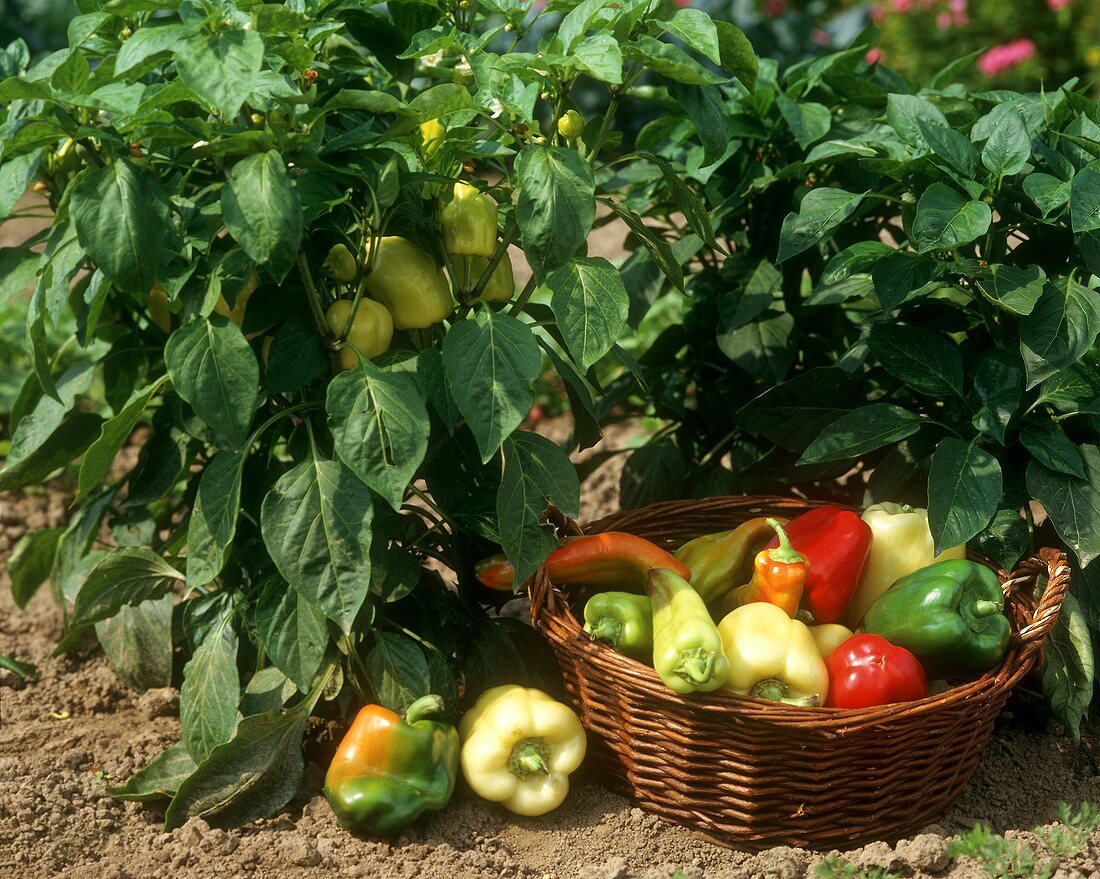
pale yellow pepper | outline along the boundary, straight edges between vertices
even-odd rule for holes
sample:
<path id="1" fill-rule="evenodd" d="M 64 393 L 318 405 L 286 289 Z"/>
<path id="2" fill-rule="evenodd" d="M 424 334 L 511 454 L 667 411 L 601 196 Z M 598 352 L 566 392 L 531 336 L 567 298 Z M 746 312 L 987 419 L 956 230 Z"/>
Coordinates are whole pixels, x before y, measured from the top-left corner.
<path id="1" fill-rule="evenodd" d="M 437 151 L 443 142 L 445 136 L 446 130 L 445 126 L 437 119 L 432 119 L 420 124 L 419 128 L 421 135 L 423 149 L 426 157 L 431 158 Z"/>
<path id="2" fill-rule="evenodd" d="M 718 626 L 729 667 L 728 687 L 738 693 L 773 699 L 795 705 L 813 706 L 822 705 L 828 693 L 829 679 L 826 667 L 810 629 L 800 621 L 789 617 L 784 610 L 769 602 L 753 602 L 738 607 L 725 616 Z"/>
<path id="3" fill-rule="evenodd" d="M 224 296 L 220 294 L 214 308 L 214 312 L 228 319 L 240 328 L 243 327 L 246 312 L 249 299 L 259 284 L 260 279 L 257 273 L 253 272 L 236 295 L 233 306 L 231 308 Z M 264 330 L 246 334 L 246 339 L 252 339 L 264 334 Z"/>
<path id="4" fill-rule="evenodd" d="M 846 624 L 857 628 L 870 605 L 895 582 L 901 577 L 939 561 L 965 558 L 966 546 L 961 545 L 950 548 L 938 555 L 934 554 L 934 542 L 929 529 L 927 510 L 891 503 L 882 503 L 868 507 L 861 517 L 871 528 L 873 537 L 865 572 L 845 615 Z"/>
<path id="5" fill-rule="evenodd" d="M 460 720 L 459 729 L 462 742 L 461 764 L 464 777 L 473 791 L 486 800 L 497 802 L 516 814 L 534 816 L 545 814 L 561 804 L 569 791 L 569 775 L 581 765 L 586 752 L 586 734 L 575 711 L 539 690 L 506 685 L 486 690 Z"/>
<path id="6" fill-rule="evenodd" d="M 810 626 L 811 634 L 818 648 L 820 656 L 824 660 L 842 644 L 854 635 L 853 631 L 847 627 L 837 623 Z"/>
<path id="7" fill-rule="evenodd" d="M 339 358 L 342 370 L 358 367 L 360 357 L 371 359 L 387 351 L 392 340 L 393 322 L 389 311 L 384 305 L 371 299 L 362 298 L 348 333 L 339 350 Z M 353 305 L 351 301 L 340 299 L 331 304 L 326 314 L 326 320 L 331 330 L 339 338 L 351 314 Z"/>

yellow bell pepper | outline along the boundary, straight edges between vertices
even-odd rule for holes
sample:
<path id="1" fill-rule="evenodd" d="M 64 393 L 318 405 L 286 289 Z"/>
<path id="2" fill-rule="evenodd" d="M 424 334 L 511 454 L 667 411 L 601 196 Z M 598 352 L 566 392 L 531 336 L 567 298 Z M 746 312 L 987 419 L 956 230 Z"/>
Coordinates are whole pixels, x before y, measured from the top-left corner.
<path id="1" fill-rule="evenodd" d="M 158 281 L 150 290 L 147 301 L 147 307 L 150 319 L 165 335 L 170 335 L 172 331 L 172 313 L 170 309 L 167 291 Z"/>
<path id="2" fill-rule="evenodd" d="M 392 340 L 393 322 L 390 313 L 383 304 L 363 297 L 360 302 L 353 321 L 339 353 L 341 368 L 346 370 L 358 367 L 360 354 L 364 359 L 371 359 L 387 351 Z M 335 335 L 339 338 L 351 313 L 353 303 L 348 300 L 337 300 L 329 308 L 326 314 L 326 321 Z"/>
<path id="3" fill-rule="evenodd" d="M 431 255 L 403 237 L 387 236 L 378 240 L 378 250 L 365 281 L 367 290 L 371 297 L 386 306 L 392 315 L 394 327 L 398 329 L 423 329 L 441 321 L 452 313 L 454 305 L 449 285 L 444 274 Z M 370 260 L 370 245 L 368 241 L 366 257 Z"/>
<path id="4" fill-rule="evenodd" d="M 860 624 L 867 610 L 874 601 L 901 577 L 939 561 L 965 558 L 966 545 L 949 548 L 937 556 L 934 552 L 934 542 L 929 529 L 927 510 L 891 503 L 880 503 L 867 508 L 861 517 L 872 530 L 871 548 L 864 575 L 845 614 L 846 623 L 854 628 Z"/>
<path id="5" fill-rule="evenodd" d="M 483 288 L 479 299 L 488 302 L 508 302 L 516 291 L 512 266 L 507 254 L 499 262 Z M 454 255 L 451 260 L 454 275 L 453 282 L 456 291 L 460 293 L 468 293 L 476 287 L 488 265 L 489 259 L 485 257 Z"/>
<path id="6" fill-rule="evenodd" d="M 491 257 L 497 245 L 497 204 L 490 196 L 471 184 L 460 181 L 454 184 L 452 200 L 444 208 L 441 215 L 444 247 L 450 255 Z"/>
<path id="7" fill-rule="evenodd" d="M 824 660 L 842 644 L 854 635 L 853 631 L 847 627 L 837 623 L 810 626 L 811 634 L 818 648 L 820 656 Z"/>
<path id="8" fill-rule="evenodd" d="M 232 307 L 230 307 L 227 300 L 220 293 L 214 307 L 214 312 L 228 319 L 240 328 L 243 327 L 246 312 L 249 299 L 259 284 L 260 279 L 257 273 L 253 272 L 237 294 Z M 264 330 L 246 334 L 246 339 L 253 339 L 263 335 Z"/>
<path id="9" fill-rule="evenodd" d="M 792 705 L 815 706 L 823 704 L 828 692 L 829 682 L 828 673 L 812 634 L 805 624 L 788 616 L 781 608 L 766 602 L 753 602 L 737 608 L 728 614 L 718 625 L 729 667 L 728 687 L 736 692 L 785 702 Z"/>
<path id="10" fill-rule="evenodd" d="M 437 117 L 422 123 L 419 127 L 424 153 L 427 158 L 431 158 L 437 151 L 443 142 L 447 130 Z"/>
<path id="11" fill-rule="evenodd" d="M 458 726 L 462 742 L 461 764 L 464 777 L 472 790 L 486 800 L 497 802 L 516 814 L 534 816 L 545 814 L 561 804 L 569 791 L 569 775 L 579 767 L 586 753 L 586 735 L 578 717 L 571 708 L 556 701 L 542 691 L 506 684 L 486 691 L 464 715 Z"/>

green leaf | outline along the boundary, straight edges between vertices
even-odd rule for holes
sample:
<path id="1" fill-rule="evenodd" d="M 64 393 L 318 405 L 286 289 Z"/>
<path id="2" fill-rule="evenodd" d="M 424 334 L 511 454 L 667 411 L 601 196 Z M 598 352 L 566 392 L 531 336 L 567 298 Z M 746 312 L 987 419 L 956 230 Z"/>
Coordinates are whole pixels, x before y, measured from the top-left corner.
<path id="1" fill-rule="evenodd" d="M 586 370 L 606 354 L 621 335 L 626 325 L 629 298 L 618 270 L 607 259 L 596 257 L 586 257 L 573 260 L 547 273 L 544 284 L 552 293 L 551 306 L 571 355 L 579 362 L 582 370 Z"/>
<path id="2" fill-rule="evenodd" d="M 238 327 L 223 317 L 212 316 L 206 320 L 191 321 L 173 332 L 165 347 L 165 361 L 174 389 L 189 404 L 212 431 L 225 438 L 234 449 L 241 449 L 247 440 L 259 389 L 259 368 L 254 354 Z"/>
<path id="3" fill-rule="evenodd" d="M 223 569 L 232 549 L 240 506 L 241 484 L 245 453 L 234 451 L 222 451 L 211 460 L 200 477 L 197 496 L 188 527 L 187 540 L 188 549 L 186 579 L 189 589 L 202 587 L 212 583 Z"/>
<path id="4" fill-rule="evenodd" d="M 1100 554 L 1100 449 L 1095 445 L 1080 445 L 1078 449 L 1085 463 L 1087 478 L 1083 480 L 1067 474 L 1052 471 L 1034 459 L 1027 466 L 1026 483 L 1029 494 L 1041 503 L 1052 521 L 1059 536 L 1077 556 L 1081 566 L 1085 567 Z"/>
<path id="5" fill-rule="evenodd" d="M 263 61 L 264 45 L 262 36 L 254 30 L 226 29 L 215 34 L 198 33 L 176 46 L 174 57 L 180 78 L 206 105 L 219 113 L 225 121 L 237 115 L 255 85 Z"/>
<path id="6" fill-rule="evenodd" d="M 1076 742 L 1080 742 L 1080 726 L 1093 697 L 1095 682 L 1095 662 L 1090 630 L 1076 598 L 1071 594 L 1064 596 L 1059 618 L 1044 644 L 1043 665 L 1041 670 L 1043 691 L 1056 718 L 1064 725 Z"/>
<path id="7" fill-rule="evenodd" d="M 739 80 L 750 92 L 754 89 L 759 71 L 759 61 L 750 42 L 741 29 L 729 22 L 716 19 L 715 24 L 719 40 L 720 58 L 720 66 Z"/>
<path id="8" fill-rule="evenodd" d="M 406 489 L 424 458 L 427 449 L 430 424 L 427 409 L 415 377 L 406 373 L 385 371 L 369 360 L 361 360 L 357 368 L 342 372 L 329 383 L 326 406 L 338 456 L 359 479 L 384 498 L 395 510 L 400 509 Z M 452 327 L 448 339 L 455 334 L 456 327 Z"/>
<path id="9" fill-rule="evenodd" d="M 945 264 L 930 257 L 919 255 L 904 251 L 897 251 L 883 258 L 874 265 L 872 276 L 876 294 L 884 314 L 888 315 L 909 300 L 916 297 L 927 287 L 943 275 L 945 270 Z"/>
<path id="10" fill-rule="evenodd" d="M 649 442 L 630 454 L 623 468 L 620 480 L 620 503 L 623 510 L 636 509 L 652 503 L 679 499 L 683 494 L 685 479 L 687 475 L 687 464 L 675 441 L 668 435 Z"/>
<path id="11" fill-rule="evenodd" d="M 964 543 L 987 527 L 997 509 L 1002 495 L 1002 473 L 999 461 L 979 446 L 976 440 L 969 443 L 951 436 L 941 440 L 932 457 L 928 480 L 928 507 L 929 527 L 934 540 L 936 555 L 948 548 Z"/>
<path id="12" fill-rule="evenodd" d="M 168 379 L 166 375 L 147 386 L 134 392 L 123 409 L 103 424 L 99 436 L 86 451 L 79 470 L 77 500 L 82 499 L 107 475 L 116 456 L 122 448 L 153 397 Z"/>
<path id="13" fill-rule="evenodd" d="M 61 426 L 65 417 L 73 408 L 78 398 L 86 394 L 91 386 L 95 373 L 94 366 L 86 363 L 78 363 L 68 368 L 59 378 L 56 385 L 57 397 L 41 395 L 30 411 L 18 419 L 11 438 L 11 444 L 6 457 L 6 469 L 13 467 L 39 449 Z"/>
<path id="14" fill-rule="evenodd" d="M 925 98 L 906 94 L 892 93 L 887 96 L 887 120 L 904 141 L 912 145 L 921 145 L 923 140 L 920 125 L 922 121 L 928 125 L 937 125 L 947 128 L 952 128 L 943 113 Z"/>
<path id="15" fill-rule="evenodd" d="M 572 58 L 584 71 L 596 79 L 615 85 L 621 84 L 623 63 L 622 52 L 619 44 L 612 34 L 600 32 L 587 37 L 572 49 Z"/>
<path id="16" fill-rule="evenodd" d="M 274 664 L 303 692 L 308 692 L 314 678 L 322 663 L 328 642 L 326 618 L 285 581 L 278 577 L 272 577 L 265 585 L 256 604 L 253 620 L 260 643 Z"/>
<path id="17" fill-rule="evenodd" d="M 998 180 L 1020 173 L 1027 166 L 1031 153 L 1031 140 L 1019 112 L 1007 112 L 992 131 L 982 151 L 981 158 L 983 166 Z"/>
<path id="18" fill-rule="evenodd" d="M 183 575 L 156 553 L 140 547 L 127 547 L 107 553 L 92 569 L 75 598 L 73 612 L 64 638 L 54 652 L 61 653 L 77 642 L 88 626 L 113 616 L 125 605 L 133 605 L 168 594 L 176 584 L 183 581 Z"/>
<path id="19" fill-rule="evenodd" d="M 864 398 L 847 371 L 835 367 L 818 367 L 798 375 L 788 381 L 769 389 L 745 405 L 737 414 L 739 424 L 791 452 L 802 452 L 813 439 L 828 425 L 858 406 Z"/>
<path id="20" fill-rule="evenodd" d="M 1031 313 L 1043 291 L 1046 280 L 1046 274 L 1041 267 L 1035 265 L 1025 268 L 1008 265 L 992 265 L 977 273 L 974 278 L 974 282 L 980 292 L 1001 308 L 1013 314 L 1026 315 Z"/>
<path id="21" fill-rule="evenodd" d="M 272 343 L 265 374 L 265 386 L 271 394 L 297 390 L 326 374 L 329 368 L 329 361 L 320 336 L 311 318 L 306 313 L 298 313 L 287 320 L 276 334 Z"/>
<path id="22" fill-rule="evenodd" d="M 776 99 L 776 103 L 784 119 L 787 123 L 803 151 L 828 134 L 832 124 L 832 117 L 829 108 L 817 103 L 792 100 L 780 94 Z"/>
<path id="23" fill-rule="evenodd" d="M 41 149 L 36 151 L 12 158 L 0 164 L 0 220 L 6 219 L 26 192 L 38 169 L 42 154 Z"/>
<path id="24" fill-rule="evenodd" d="M 228 183 L 221 190 L 221 206 L 226 224 L 232 236 L 255 262 L 268 268 L 277 279 L 281 280 L 295 263 L 303 235 L 303 222 L 298 193 L 288 173 L 282 156 L 274 149 L 265 153 L 252 155 L 237 163 L 230 172 Z"/>
<path id="25" fill-rule="evenodd" d="M 301 746 L 307 721 L 317 697 L 311 695 L 289 710 L 278 710 L 246 717 L 239 724 L 232 740 L 215 748 L 192 775 L 181 784 L 165 815 L 165 827 L 171 829 L 180 826 L 190 817 L 198 816 L 215 825 L 239 826 L 272 814 L 287 804 L 298 790 L 304 773 L 304 760 Z"/>
<path id="26" fill-rule="evenodd" d="M 458 409 L 444 370 L 441 351 L 435 347 L 422 349 L 417 356 L 417 378 L 424 396 L 442 421 L 449 434 L 453 435 L 455 426 L 461 414 Z"/>
<path id="27" fill-rule="evenodd" d="M 29 601 L 41 586 L 50 576 L 54 563 L 58 542 L 63 529 L 56 528 L 31 531 L 25 534 L 18 542 L 8 562 L 8 572 L 11 582 L 12 597 L 16 605 L 21 609 L 25 609 Z"/>
<path id="28" fill-rule="evenodd" d="M 1041 464 L 1053 471 L 1070 475 L 1083 479 L 1087 478 L 1083 460 L 1077 446 L 1072 442 L 1058 422 L 1051 420 L 1027 423 L 1020 432 L 1020 441 Z"/>
<path id="29" fill-rule="evenodd" d="M 1071 228 L 1076 233 L 1100 229 L 1100 160 L 1096 160 L 1081 168 L 1073 178 L 1070 190 L 1070 206 Z"/>
<path id="30" fill-rule="evenodd" d="M 678 82 L 690 85 L 712 85 L 726 82 L 725 78 L 714 73 L 701 65 L 683 50 L 677 46 L 663 42 L 644 34 L 639 34 L 632 42 L 623 44 L 622 49 L 625 57 L 638 61 L 648 70 Z"/>
<path id="31" fill-rule="evenodd" d="M 89 169 L 78 176 L 71 185 L 69 207 L 80 245 L 116 288 L 145 296 L 156 281 L 167 228 L 168 201 L 155 175 L 148 169 L 136 166 L 126 159 L 118 159 L 105 167 Z"/>
<path id="32" fill-rule="evenodd" d="M 963 397 L 963 362 L 958 347 L 950 337 L 918 327 L 899 324 L 879 322 L 872 326 L 868 342 L 872 354 L 889 373 L 920 393 L 935 397 L 953 394 Z"/>
<path id="33" fill-rule="evenodd" d="M 826 426 L 803 453 L 797 464 L 812 464 L 830 461 L 853 459 L 861 455 L 910 436 L 920 429 L 920 417 L 913 412 L 891 404 L 875 403 L 849 411 Z"/>
<path id="34" fill-rule="evenodd" d="M 974 392 L 982 406 L 973 416 L 972 423 L 976 429 L 1004 444 L 1007 429 L 1015 415 L 1022 398 L 1024 373 L 1019 359 L 1006 351 L 996 350 L 984 353 L 978 361 L 973 373 Z"/>
<path id="35" fill-rule="evenodd" d="M 443 342 L 443 366 L 457 405 L 475 438 L 483 462 L 487 462 L 528 413 L 534 402 L 532 385 L 541 370 L 542 360 L 537 343 L 529 327 L 515 318 L 481 307 L 472 319 L 458 322 L 451 328 Z"/>
<path id="36" fill-rule="evenodd" d="M 777 262 L 782 262 L 804 251 L 825 238 L 827 234 L 839 226 L 856 212 L 868 192 L 854 193 L 830 187 L 813 189 L 803 198 L 798 212 L 789 214 L 784 220 L 782 225 Z"/>
<path id="37" fill-rule="evenodd" d="M 217 619 L 207 631 L 184 669 L 184 678 L 180 692 L 180 711 L 181 737 L 193 759 L 201 765 L 216 747 L 231 740 L 237 725 L 241 684 L 237 667 L 238 638 L 232 624 L 232 602 L 224 601 L 220 603 Z"/>
<path id="38" fill-rule="evenodd" d="M 992 216 L 989 206 L 978 200 L 969 200 L 954 189 L 937 181 L 926 189 L 918 202 L 912 225 L 912 237 L 918 251 L 922 253 L 934 250 L 947 250 L 972 242 L 988 230 Z"/>
<path id="39" fill-rule="evenodd" d="M 782 291 L 782 275 L 769 260 L 762 260 L 743 278 L 739 278 L 741 285 L 720 294 L 717 302 L 720 321 L 719 334 L 728 334 L 751 321 L 771 306 Z"/>
<path id="40" fill-rule="evenodd" d="M 102 418 L 94 413 L 76 412 L 64 422 L 37 447 L 15 462 L 9 461 L 0 473 L 0 491 L 9 491 L 42 481 L 56 470 L 68 464 L 81 454 L 93 440 L 102 422 Z"/>
<path id="41" fill-rule="evenodd" d="M 398 713 L 403 713 L 415 700 L 430 692 L 430 675 L 426 657 L 415 641 L 401 634 L 374 630 L 374 643 L 364 656 L 364 662 L 374 693 L 380 704 Z"/>
<path id="42" fill-rule="evenodd" d="M 175 742 L 143 768 L 134 773 L 124 785 L 108 788 L 108 794 L 119 799 L 143 802 L 150 802 L 173 797 L 182 783 L 196 770 L 197 766 L 183 742 Z"/>
<path id="43" fill-rule="evenodd" d="M 408 109 L 419 121 L 423 122 L 460 111 L 472 109 L 475 105 L 473 97 L 465 86 L 457 83 L 443 83 L 427 89 L 419 94 L 409 102 Z"/>
<path id="44" fill-rule="evenodd" d="M 369 589 L 371 528 L 373 510 L 370 488 L 340 461 L 320 460 L 312 449 L 304 461 L 280 477 L 263 501 L 261 523 L 264 542 L 281 574 L 313 607 L 338 624 L 344 633 L 348 633 Z M 280 665 L 302 690 L 308 690 L 310 680 Z M 320 663 L 320 656 L 310 671 L 310 679 Z"/>
<path id="45" fill-rule="evenodd" d="M 663 31 L 683 41 L 687 46 L 710 60 L 717 65 L 721 65 L 721 54 L 717 29 L 714 21 L 703 11 L 690 8 L 681 8 L 667 21 L 658 20 L 656 24 Z"/>
<path id="46" fill-rule="evenodd" d="M 917 118 L 917 125 L 923 137 L 935 155 L 942 159 L 952 168 L 968 178 L 973 178 L 977 168 L 978 155 L 971 141 L 962 134 L 947 126 Z"/>
<path id="47" fill-rule="evenodd" d="M 683 85 L 674 81 L 668 81 L 668 90 L 670 99 L 683 110 L 691 121 L 704 149 L 703 166 L 707 167 L 721 159 L 729 146 L 730 134 L 729 117 L 725 107 L 722 93 L 714 86 Z M 682 183 L 681 177 L 675 178 Z"/>
<path id="48" fill-rule="evenodd" d="M 1040 209 L 1044 218 L 1069 202 L 1071 191 L 1071 182 L 1048 174 L 1038 172 L 1027 175 L 1024 179 L 1022 185 L 1024 192 Z"/>
<path id="49" fill-rule="evenodd" d="M 1028 379 L 1027 388 L 1031 389 L 1060 370 L 1075 363 L 1091 348 L 1100 332 L 1100 294 L 1067 277 L 1046 283 L 1042 294 L 1027 320 L 1022 322 L 1020 328 L 1020 347 Z"/>
<path id="50" fill-rule="evenodd" d="M 497 497 L 497 510 L 502 548 L 515 567 L 515 584 L 521 584 L 529 578 L 558 543 L 554 528 L 540 520 L 551 502 L 565 515 L 575 517 L 579 515 L 580 491 L 577 473 L 565 452 L 549 439 L 527 431 L 516 431 L 506 439 L 503 447 L 504 469 Z"/>
<path id="51" fill-rule="evenodd" d="M 671 245 L 646 225 L 641 216 L 621 202 L 617 201 L 608 205 L 612 211 L 621 218 L 645 249 L 667 279 L 677 290 L 684 291 L 684 275 L 682 265 Z"/>
<path id="52" fill-rule="evenodd" d="M 170 594 L 131 606 L 124 604 L 116 615 L 95 624 L 96 635 L 113 670 L 125 684 L 138 691 L 170 686 L 173 666 L 173 648 L 171 627 L 173 602 Z"/>
<path id="53" fill-rule="evenodd" d="M 1030 547 L 1030 534 L 1027 522 L 1017 509 L 999 509 L 984 530 L 971 542 L 979 552 L 987 556 L 1006 571 L 1012 571 L 1017 563 Z"/>
<path id="54" fill-rule="evenodd" d="M 115 76 L 119 76 L 147 59 L 156 55 L 169 52 L 177 46 L 189 34 L 184 24 L 169 24 L 157 27 L 148 24 L 138 29 L 122 43 L 115 58 L 114 69 Z"/>
<path id="55" fill-rule="evenodd" d="M 764 379 L 774 384 L 783 381 L 794 361 L 796 354 L 794 331 L 795 322 L 793 316 L 788 313 L 768 309 L 751 322 L 728 333 L 718 332 L 716 337 L 718 346 L 722 353 L 736 365 L 755 377 Z"/>
<path id="56" fill-rule="evenodd" d="M 515 215 L 522 235 L 525 253 L 536 276 L 540 278 L 547 272 L 563 265 L 574 257 L 586 240 L 595 216 L 595 185 L 590 166 L 575 150 L 559 147 L 527 146 L 516 159 L 516 175 L 520 190 Z"/>

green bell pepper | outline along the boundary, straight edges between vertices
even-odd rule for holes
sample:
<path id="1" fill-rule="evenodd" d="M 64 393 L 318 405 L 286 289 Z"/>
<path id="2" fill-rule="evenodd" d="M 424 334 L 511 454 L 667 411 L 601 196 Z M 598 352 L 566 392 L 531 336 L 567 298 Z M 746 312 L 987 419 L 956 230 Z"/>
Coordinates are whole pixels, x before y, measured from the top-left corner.
<path id="1" fill-rule="evenodd" d="M 912 652 L 920 661 L 930 678 L 949 677 L 981 673 L 996 665 L 1007 649 L 1011 635 L 1009 620 L 1003 613 L 1004 599 L 997 575 L 985 565 L 963 559 L 953 559 L 933 564 L 902 577 L 870 605 L 864 619 L 864 629 Z"/>
<path id="2" fill-rule="evenodd" d="M 414 701 L 403 718 L 380 705 L 368 705 L 362 708 L 339 747 L 326 776 L 324 791 L 327 799 L 341 825 L 350 829 L 365 829 L 377 834 L 391 835 L 398 833 L 426 813 L 441 811 L 453 795 L 459 760 L 460 744 L 457 730 L 445 721 L 428 719 L 441 713 L 443 705 L 441 697 L 430 695 Z"/>
<path id="3" fill-rule="evenodd" d="M 623 592 L 598 593 L 589 599 L 584 608 L 585 630 L 593 640 L 601 641 L 623 654 L 647 663 L 651 661 L 653 650 L 652 608 L 649 597 Z"/>

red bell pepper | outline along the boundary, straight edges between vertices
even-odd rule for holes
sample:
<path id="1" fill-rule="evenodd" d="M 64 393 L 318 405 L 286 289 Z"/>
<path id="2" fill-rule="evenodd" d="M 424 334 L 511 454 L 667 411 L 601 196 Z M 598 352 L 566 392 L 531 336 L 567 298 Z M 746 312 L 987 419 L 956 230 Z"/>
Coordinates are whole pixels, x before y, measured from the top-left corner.
<path id="1" fill-rule="evenodd" d="M 817 507 L 787 523 L 786 530 L 792 547 L 809 562 L 810 570 L 805 582 L 803 604 L 811 612 L 815 624 L 835 622 L 842 616 L 853 597 L 864 574 L 871 547 L 872 529 L 855 512 L 833 507 Z M 779 542 L 777 537 L 768 544 L 768 548 L 778 548 Z"/>
<path id="2" fill-rule="evenodd" d="M 862 708 L 921 699 L 927 694 L 927 678 L 922 666 L 913 654 L 904 648 L 893 645 L 882 637 L 869 634 L 857 634 L 841 644 L 825 661 L 831 684 L 825 707 L 850 708 Z"/>

